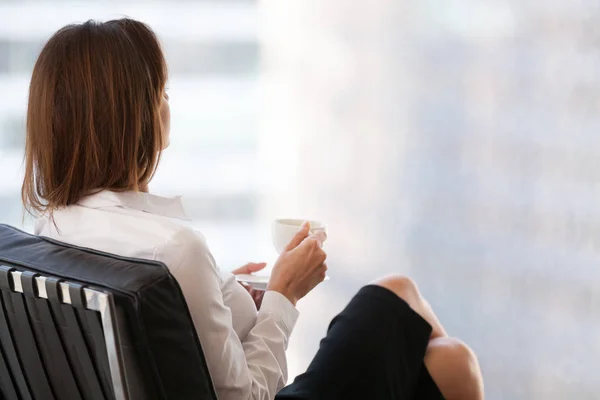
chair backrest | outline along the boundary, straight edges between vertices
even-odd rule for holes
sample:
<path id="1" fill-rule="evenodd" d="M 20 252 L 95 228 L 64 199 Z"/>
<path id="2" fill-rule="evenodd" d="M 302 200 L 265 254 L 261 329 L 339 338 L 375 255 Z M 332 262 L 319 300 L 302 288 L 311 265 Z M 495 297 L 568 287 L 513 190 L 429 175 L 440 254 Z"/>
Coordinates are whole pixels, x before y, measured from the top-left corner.
<path id="1" fill-rule="evenodd" d="M 178 285 L 164 264 L 143 260 L 125 258 L 68 245 L 48 239 L 27 234 L 7 225 L 0 225 L 0 398 L 11 400 L 67 400 L 207 399 L 214 400 L 216 397 L 201 347 L 184 298 Z"/>

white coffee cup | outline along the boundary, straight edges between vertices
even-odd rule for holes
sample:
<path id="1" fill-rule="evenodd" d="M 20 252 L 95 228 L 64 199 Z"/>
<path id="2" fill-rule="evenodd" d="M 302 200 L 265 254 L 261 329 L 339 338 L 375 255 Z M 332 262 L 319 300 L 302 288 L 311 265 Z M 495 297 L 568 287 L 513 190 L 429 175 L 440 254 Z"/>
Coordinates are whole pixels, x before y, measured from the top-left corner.
<path id="1" fill-rule="evenodd" d="M 309 222 L 310 226 L 309 233 L 314 233 L 318 231 L 326 232 L 326 227 L 322 222 L 300 219 L 276 219 L 272 224 L 272 238 L 273 244 L 277 252 L 280 254 L 290 242 L 305 221 Z"/>

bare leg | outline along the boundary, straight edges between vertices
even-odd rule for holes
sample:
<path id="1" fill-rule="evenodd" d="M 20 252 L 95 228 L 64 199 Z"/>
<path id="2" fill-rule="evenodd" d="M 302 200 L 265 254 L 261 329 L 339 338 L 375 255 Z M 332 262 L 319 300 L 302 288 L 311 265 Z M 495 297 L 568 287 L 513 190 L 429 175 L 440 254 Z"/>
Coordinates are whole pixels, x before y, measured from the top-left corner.
<path id="1" fill-rule="evenodd" d="M 455 338 L 445 337 L 435 339 L 431 340 L 427 348 L 426 355 L 424 360 L 429 373 L 441 392 L 447 400 L 484 400 L 483 379 L 477 358 L 473 351 L 463 342 Z"/>
<path id="2" fill-rule="evenodd" d="M 378 280 L 372 283 L 392 291 L 405 301 L 416 312 L 432 326 L 432 332 L 424 361 L 431 376 L 442 393 L 447 400 L 480 400 L 484 399 L 483 390 L 483 381 L 476 355 L 468 346 L 458 339 L 450 338 L 429 304 L 423 297 L 419 291 L 416 283 L 407 277 L 399 275 L 392 275 Z"/>

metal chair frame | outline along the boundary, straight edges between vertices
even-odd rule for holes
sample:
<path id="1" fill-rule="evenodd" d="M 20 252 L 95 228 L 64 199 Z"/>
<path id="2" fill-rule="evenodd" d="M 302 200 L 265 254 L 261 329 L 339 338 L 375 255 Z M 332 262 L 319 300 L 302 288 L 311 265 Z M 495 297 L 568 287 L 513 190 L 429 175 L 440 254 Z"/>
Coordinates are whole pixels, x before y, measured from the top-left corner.
<path id="1" fill-rule="evenodd" d="M 85 298 L 85 305 L 86 309 L 99 312 L 104 335 L 109 364 L 111 380 L 115 397 L 116 400 L 130 400 L 125 385 L 124 372 L 122 354 L 119 346 L 120 340 L 116 322 L 116 310 L 113 295 L 110 293 L 84 286 L 83 291 Z M 13 292 L 24 293 L 22 279 L 22 272 L 18 271 L 11 267 L 0 265 L 0 269 L 8 272 L 12 282 L 11 288 Z M 36 293 L 36 297 L 44 299 L 48 299 L 46 288 L 46 283 L 47 277 L 35 273 Z M 72 305 L 69 288 L 73 285 L 81 286 L 73 282 L 66 281 L 61 279 L 59 283 L 62 303 Z"/>

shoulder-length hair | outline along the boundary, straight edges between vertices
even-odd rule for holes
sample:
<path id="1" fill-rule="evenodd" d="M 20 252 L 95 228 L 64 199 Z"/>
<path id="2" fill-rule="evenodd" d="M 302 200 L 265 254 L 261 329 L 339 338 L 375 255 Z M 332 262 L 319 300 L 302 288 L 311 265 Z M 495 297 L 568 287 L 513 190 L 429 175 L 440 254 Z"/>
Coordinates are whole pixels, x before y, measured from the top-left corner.
<path id="1" fill-rule="evenodd" d="M 54 34 L 44 46 L 34 66 L 30 87 L 27 114 L 25 157 L 25 175 L 22 187 L 22 199 L 26 210 L 32 213 L 52 212 L 56 209 L 76 203 L 84 196 L 107 188 L 114 191 L 139 190 L 146 185 L 152 177 L 158 164 L 163 143 L 161 128 L 160 108 L 167 78 L 167 68 L 161 47 L 154 33 L 146 24 L 130 19 L 120 19 L 106 22 L 89 21 L 64 27 Z"/>

